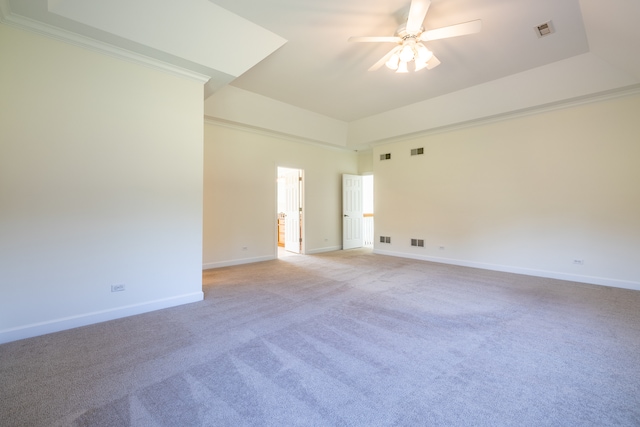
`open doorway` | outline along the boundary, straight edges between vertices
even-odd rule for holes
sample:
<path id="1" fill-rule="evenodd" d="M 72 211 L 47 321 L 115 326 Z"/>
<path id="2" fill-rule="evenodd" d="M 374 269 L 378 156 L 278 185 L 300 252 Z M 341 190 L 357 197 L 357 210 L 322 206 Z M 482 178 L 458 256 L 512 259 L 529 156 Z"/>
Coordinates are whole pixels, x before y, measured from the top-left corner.
<path id="1" fill-rule="evenodd" d="M 304 183 L 303 179 L 304 173 L 302 169 L 296 169 L 277 167 L 277 256 L 279 257 L 291 254 L 303 254 L 303 243 L 304 227 L 303 214 L 303 193 Z"/>

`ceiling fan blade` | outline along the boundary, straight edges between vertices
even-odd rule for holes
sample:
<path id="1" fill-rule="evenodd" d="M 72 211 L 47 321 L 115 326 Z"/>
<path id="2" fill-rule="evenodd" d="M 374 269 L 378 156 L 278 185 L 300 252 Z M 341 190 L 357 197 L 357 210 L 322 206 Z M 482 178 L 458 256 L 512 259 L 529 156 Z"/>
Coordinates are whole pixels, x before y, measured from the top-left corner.
<path id="1" fill-rule="evenodd" d="M 420 41 L 429 41 L 477 33 L 481 31 L 482 25 L 482 20 L 475 20 L 469 22 L 458 24 L 437 29 L 429 30 L 422 33 L 420 37 Z"/>
<path id="2" fill-rule="evenodd" d="M 347 40 L 350 42 L 391 42 L 400 43 L 402 40 L 402 38 L 393 36 L 387 37 L 382 36 L 378 37 L 374 36 L 372 37 L 368 37 L 364 36 L 366 37 L 351 37 Z"/>
<path id="3" fill-rule="evenodd" d="M 426 67 L 429 71 L 430 70 L 441 64 L 441 61 L 439 60 L 434 56 L 433 55 L 429 61 L 427 61 Z"/>
<path id="4" fill-rule="evenodd" d="M 421 29 L 427 12 L 431 3 L 431 0 L 412 0 L 410 7 L 409 14 L 406 26 L 406 30 L 408 34 L 417 33 Z"/>
<path id="5" fill-rule="evenodd" d="M 402 46 L 396 46 L 384 56 L 377 62 L 368 69 L 368 71 L 374 71 L 378 69 L 388 61 L 392 55 L 400 50 Z"/>

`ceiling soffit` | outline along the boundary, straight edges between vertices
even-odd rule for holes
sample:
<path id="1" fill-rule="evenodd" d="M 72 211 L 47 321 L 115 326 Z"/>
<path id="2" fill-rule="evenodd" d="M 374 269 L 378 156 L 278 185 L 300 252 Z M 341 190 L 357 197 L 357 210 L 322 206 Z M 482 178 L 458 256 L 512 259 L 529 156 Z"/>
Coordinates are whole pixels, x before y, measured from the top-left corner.
<path id="1" fill-rule="evenodd" d="M 214 90 L 225 85 L 252 67 L 286 43 L 285 39 L 206 0 L 177 1 L 133 0 L 26 0 L 0 0 L 3 21 L 60 39 L 64 39 L 98 50 L 107 50 L 109 54 L 119 54 L 130 59 L 137 59 L 146 65 L 164 63 L 158 68 L 173 68 L 174 72 L 205 81 L 212 79 L 208 87 Z M 244 45 L 250 45 L 251 49 L 237 49 Z"/>

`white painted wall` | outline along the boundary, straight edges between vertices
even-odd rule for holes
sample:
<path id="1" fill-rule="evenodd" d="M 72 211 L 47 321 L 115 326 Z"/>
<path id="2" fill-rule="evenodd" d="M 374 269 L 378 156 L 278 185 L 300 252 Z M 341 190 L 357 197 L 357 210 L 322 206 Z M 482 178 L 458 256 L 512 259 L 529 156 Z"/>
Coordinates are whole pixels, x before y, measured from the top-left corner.
<path id="1" fill-rule="evenodd" d="M 357 153 L 341 149 L 308 144 L 272 133 L 256 131 L 236 126 L 230 126 L 212 121 L 205 121 L 204 197 L 204 235 L 203 268 L 210 268 L 276 258 L 276 188 L 277 166 L 303 169 L 305 178 L 304 203 L 305 208 L 304 217 L 305 225 L 304 250 L 307 254 L 340 249 L 342 244 L 341 223 L 341 173 L 356 173 L 358 165 Z"/>
<path id="2" fill-rule="evenodd" d="M 0 343 L 25 337 L 202 299 L 201 281 L 202 197 L 202 84 L 169 75 L 0 24 L 0 135 Z M 125 292 L 111 293 L 112 284 L 126 284 Z"/>
<path id="3" fill-rule="evenodd" d="M 508 120 L 430 135 L 376 147 L 374 153 L 376 235 L 392 236 L 391 244 L 374 243 L 376 252 L 428 260 L 572 280 L 590 283 L 640 289 L 640 120 L 640 95 L 636 94 Z M 410 238 L 425 239 L 425 248 L 410 247 Z M 410 148 L 424 147 L 425 155 L 410 157 Z M 378 161 L 380 153 L 392 153 L 392 160 Z M 583 265 L 572 264 L 574 259 L 585 260 Z"/>

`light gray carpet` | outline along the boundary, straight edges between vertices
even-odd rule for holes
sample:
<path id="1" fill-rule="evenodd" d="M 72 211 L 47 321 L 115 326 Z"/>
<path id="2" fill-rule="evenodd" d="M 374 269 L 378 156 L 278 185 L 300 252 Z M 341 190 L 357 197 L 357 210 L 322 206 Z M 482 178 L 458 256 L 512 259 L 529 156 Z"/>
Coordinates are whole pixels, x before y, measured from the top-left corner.
<path id="1" fill-rule="evenodd" d="M 295 256 L 268 262 L 205 271 L 204 276 L 206 301 L 0 346 L 0 426 L 580 426 L 640 426 L 640 292 L 436 264 L 371 254 L 369 250 L 353 250 L 310 256 Z"/>

